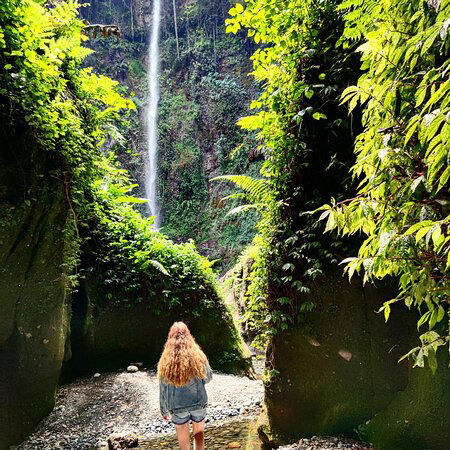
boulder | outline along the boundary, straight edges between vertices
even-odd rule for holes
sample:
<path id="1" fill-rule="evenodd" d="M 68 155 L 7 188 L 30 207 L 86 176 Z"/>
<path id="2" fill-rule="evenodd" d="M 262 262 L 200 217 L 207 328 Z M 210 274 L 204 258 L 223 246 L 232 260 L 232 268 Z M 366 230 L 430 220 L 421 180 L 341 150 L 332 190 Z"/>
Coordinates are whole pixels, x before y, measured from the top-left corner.
<path id="1" fill-rule="evenodd" d="M 450 372 L 447 368 L 448 361 L 442 361 L 437 374 L 433 377 L 429 369 L 413 369 L 408 361 L 398 362 L 399 358 L 417 343 L 416 314 L 399 304 L 393 308 L 389 321 L 384 324 L 384 318 L 376 312 L 384 301 L 393 297 L 395 291 L 388 287 L 363 286 L 357 279 L 351 284 L 338 273 L 330 273 L 313 285 L 309 295 L 316 307 L 294 329 L 278 332 L 269 345 L 268 358 L 276 371 L 271 380 L 265 383 L 265 419 L 261 418 L 259 431 L 265 441 L 274 444 L 282 444 L 315 435 L 331 435 L 364 436 L 379 449 L 417 449 L 430 448 L 437 450 L 448 448 L 449 428 L 445 426 L 450 404 Z"/>
<path id="2" fill-rule="evenodd" d="M 211 289 L 209 302 L 200 301 L 194 296 L 186 295 L 182 303 L 170 308 L 165 308 L 155 296 L 146 296 L 143 301 L 136 303 L 123 297 L 123 293 L 105 288 L 92 272 L 80 285 L 74 297 L 71 327 L 71 339 L 72 359 L 65 364 L 65 372 L 71 376 L 116 370 L 130 365 L 152 367 L 158 362 L 170 327 L 175 320 L 182 320 L 187 323 L 192 333 L 209 358 L 212 367 L 228 373 L 240 373 L 249 371 L 251 364 L 251 356 L 243 343 L 228 309 L 221 298 Z M 139 364 L 130 364 L 130 361 L 139 361 Z"/>

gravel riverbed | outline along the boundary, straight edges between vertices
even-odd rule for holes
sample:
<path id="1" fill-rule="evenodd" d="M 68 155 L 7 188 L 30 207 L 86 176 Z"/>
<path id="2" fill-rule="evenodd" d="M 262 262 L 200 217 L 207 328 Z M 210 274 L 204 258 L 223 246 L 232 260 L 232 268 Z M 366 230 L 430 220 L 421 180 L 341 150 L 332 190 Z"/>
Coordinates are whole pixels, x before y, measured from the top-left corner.
<path id="1" fill-rule="evenodd" d="M 159 394 L 158 381 L 154 372 L 144 370 L 133 373 L 123 372 L 102 374 L 97 377 L 85 377 L 59 388 L 55 407 L 51 414 L 39 424 L 34 433 L 15 450 L 59 450 L 90 450 L 107 448 L 107 437 L 113 433 L 125 434 L 132 433 L 139 435 L 139 450 L 150 450 L 162 448 L 169 450 L 178 449 L 174 426 L 169 422 L 162 420 L 159 409 Z M 212 380 L 207 386 L 209 401 L 207 420 L 206 445 L 210 450 L 219 449 L 240 448 L 248 450 L 260 450 L 261 446 L 256 429 L 256 417 L 260 410 L 263 396 L 262 380 L 252 380 L 248 378 L 215 373 Z M 335 449 L 372 450 L 372 447 L 344 437 L 314 437 L 310 439 L 303 439 L 292 445 L 280 447 L 279 450 L 330 450 Z M 256 364 L 255 371 L 259 375 L 260 367 Z"/>
<path id="2" fill-rule="evenodd" d="M 372 446 L 371 446 L 343 436 L 337 437 L 329 437 L 315 436 L 309 439 L 302 439 L 295 444 L 279 447 L 278 450 L 335 450 L 339 449 L 348 450 L 374 450 Z"/>
<path id="3" fill-rule="evenodd" d="M 41 422 L 33 434 L 16 449 L 19 450 L 58 449 L 75 450 L 82 450 L 105 445 L 107 437 L 112 433 L 122 433 L 133 432 L 145 437 L 174 432 L 174 425 L 162 419 L 159 408 L 159 395 L 158 382 L 154 372 L 146 371 L 139 371 L 135 373 L 125 372 L 102 374 L 97 378 L 91 377 L 83 378 L 59 388 L 55 407 L 51 414 Z M 207 386 L 209 402 L 207 422 L 212 423 L 242 416 L 256 415 L 261 405 L 263 393 L 262 381 L 236 376 L 215 373 L 212 380 Z"/>

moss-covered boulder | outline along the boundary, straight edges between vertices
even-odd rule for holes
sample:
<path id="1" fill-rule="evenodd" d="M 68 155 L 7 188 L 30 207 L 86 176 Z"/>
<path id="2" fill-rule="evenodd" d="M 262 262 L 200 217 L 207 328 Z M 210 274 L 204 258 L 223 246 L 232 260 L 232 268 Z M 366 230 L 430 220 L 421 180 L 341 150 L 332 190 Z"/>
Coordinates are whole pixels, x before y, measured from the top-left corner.
<path id="1" fill-rule="evenodd" d="M 50 412 L 54 404 L 55 392 L 64 355 L 69 317 L 69 303 L 64 265 L 66 249 L 65 227 L 68 213 L 64 199 L 64 184 L 48 174 L 52 164 L 47 155 L 43 155 L 32 141 L 21 133 L 7 134 L 3 129 L 0 135 L 0 396 L 1 400 L 0 417 L 0 449 L 5 449 L 12 443 L 16 443 Z"/>
<path id="2" fill-rule="evenodd" d="M 213 367 L 228 372 L 245 371 L 249 365 L 248 357 L 243 349 L 244 345 L 230 313 L 225 304 L 210 262 L 198 253 L 193 242 L 176 244 L 154 229 L 151 220 L 144 218 L 131 207 L 115 205 L 108 196 L 99 195 L 96 202 L 91 203 L 86 209 L 84 224 L 80 228 L 80 234 L 83 238 L 81 270 L 81 283 L 73 300 L 72 334 L 71 339 L 73 358 L 66 368 L 66 373 L 89 373 L 120 368 L 133 361 L 141 361 L 150 366 L 157 362 L 170 327 L 174 321 L 183 320 L 190 326 L 194 335 L 209 357 Z"/>
<path id="3" fill-rule="evenodd" d="M 260 427 L 265 440 L 280 443 L 318 434 L 336 434 L 355 435 L 358 431 L 382 449 L 405 448 L 426 448 L 441 449 L 448 433 L 443 427 L 449 404 L 449 370 L 441 367 L 434 378 L 429 371 L 411 368 L 407 362 L 397 363 L 398 359 L 414 345 L 411 340 L 415 335 L 415 318 L 412 312 L 395 307 L 389 322 L 385 324 L 383 318 L 375 313 L 383 302 L 392 296 L 389 288 L 376 288 L 355 282 L 351 284 L 339 275 L 329 274 L 312 286 L 310 296 L 316 307 L 296 329 L 277 333 L 269 346 L 268 357 L 275 370 L 271 379 L 265 386 L 266 423 Z"/>
<path id="4" fill-rule="evenodd" d="M 439 366 L 434 376 L 428 368 L 411 370 L 407 387 L 403 392 L 399 392 L 390 404 L 367 423 L 360 427 L 361 435 L 373 444 L 377 450 L 421 450 L 425 449 L 440 450 L 445 450 L 449 448 L 450 438 L 450 425 L 449 421 L 450 401 L 450 374 L 448 353 L 443 349 L 438 353 L 439 359 Z"/>

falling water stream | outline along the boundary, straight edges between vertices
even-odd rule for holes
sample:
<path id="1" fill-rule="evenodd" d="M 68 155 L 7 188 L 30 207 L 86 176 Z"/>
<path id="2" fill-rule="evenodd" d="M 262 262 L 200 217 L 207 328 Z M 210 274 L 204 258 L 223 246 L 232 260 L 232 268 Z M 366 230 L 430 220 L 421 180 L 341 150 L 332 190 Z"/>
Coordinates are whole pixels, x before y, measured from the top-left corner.
<path id="1" fill-rule="evenodd" d="M 149 57 L 148 75 L 149 97 L 147 112 L 147 123 L 148 143 L 147 141 L 148 157 L 146 171 L 146 195 L 149 201 L 150 216 L 155 216 L 155 226 L 159 229 L 160 219 L 160 212 L 157 197 L 157 112 L 159 97 L 158 68 L 159 64 L 159 37 L 161 9 L 161 0 L 153 0 L 152 26 L 148 57 Z"/>

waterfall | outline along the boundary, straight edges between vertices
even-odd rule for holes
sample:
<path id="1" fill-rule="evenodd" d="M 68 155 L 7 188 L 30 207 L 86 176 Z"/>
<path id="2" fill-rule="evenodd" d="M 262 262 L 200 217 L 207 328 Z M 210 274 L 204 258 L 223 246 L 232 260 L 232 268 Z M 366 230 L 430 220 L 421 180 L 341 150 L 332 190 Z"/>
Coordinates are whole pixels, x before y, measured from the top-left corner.
<path id="1" fill-rule="evenodd" d="M 146 170 L 146 195 L 149 201 L 150 216 L 156 216 L 155 221 L 156 228 L 159 228 L 160 218 L 160 212 L 157 200 L 157 112 L 159 97 L 158 72 L 159 58 L 159 38 L 161 7 L 160 0 L 153 0 L 152 26 L 148 57 L 148 77 L 149 95 L 147 111 L 147 128 L 148 140 L 147 144 L 148 154 L 148 158 Z"/>

